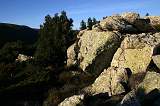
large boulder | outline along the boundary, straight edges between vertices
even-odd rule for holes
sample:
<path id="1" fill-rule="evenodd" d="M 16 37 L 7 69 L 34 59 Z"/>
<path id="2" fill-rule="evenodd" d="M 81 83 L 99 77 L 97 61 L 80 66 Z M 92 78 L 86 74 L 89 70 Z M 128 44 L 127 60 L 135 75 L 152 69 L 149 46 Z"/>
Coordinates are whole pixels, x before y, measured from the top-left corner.
<path id="1" fill-rule="evenodd" d="M 160 94 L 160 74 L 155 72 L 147 72 L 147 73 L 143 81 L 143 82 L 140 83 L 137 89 L 132 90 L 132 91 L 125 95 L 121 102 L 120 102 L 119 106 L 145 106 L 147 105 L 152 106 L 150 105 L 155 106 L 159 106 Z"/>
<path id="2" fill-rule="evenodd" d="M 136 94 L 137 98 L 140 102 L 142 106 L 146 106 L 147 105 L 152 106 L 150 105 L 155 106 L 159 106 L 160 94 L 160 74 L 155 72 L 147 72 L 147 73 L 142 83 L 140 84 L 139 84 Z"/>
<path id="3" fill-rule="evenodd" d="M 91 73 L 96 75 L 100 73 L 104 68 L 109 66 L 113 56 L 117 49 L 120 45 L 121 41 L 121 34 L 117 32 L 105 32 L 89 31 L 85 31 L 81 37 L 78 43 L 79 48 L 78 59 L 80 67 L 83 71 Z"/>
<path id="4" fill-rule="evenodd" d="M 85 92 L 90 94 L 93 95 L 94 95 L 102 93 L 108 93 L 109 95 L 109 96 L 121 94 L 125 92 L 125 88 L 127 87 L 125 87 L 127 84 L 129 72 L 127 71 L 130 71 L 123 68 L 109 67 L 111 68 L 106 69 L 108 70 L 105 69 L 95 81 L 92 85 L 84 89 Z"/>
<path id="5" fill-rule="evenodd" d="M 112 64 L 112 66 L 122 67 L 129 68 L 131 69 L 133 74 L 140 73 L 141 73 L 145 72 L 150 62 L 152 57 L 152 53 L 153 49 L 148 47 L 146 47 L 142 49 L 128 49 L 124 50 L 120 48 L 117 51 L 114 56 L 113 60 L 111 64 Z"/>
<path id="6" fill-rule="evenodd" d="M 124 12 L 126 13 L 122 13 L 122 15 L 121 15 L 123 19 L 124 19 L 128 22 L 130 23 L 134 23 L 136 20 L 140 19 L 140 15 L 138 13 L 130 12 Z"/>
<path id="7" fill-rule="evenodd" d="M 107 30 L 114 31 L 112 30 L 123 32 L 135 32 L 136 30 L 137 29 L 133 28 L 133 26 L 127 22 L 120 16 L 110 16 L 104 19 L 105 20 L 100 21 L 100 25 L 103 30 Z"/>
<path id="8" fill-rule="evenodd" d="M 155 72 L 147 72 L 147 73 L 143 81 L 139 86 L 139 88 L 140 88 L 144 90 L 144 94 L 148 94 L 150 92 L 155 89 L 160 89 L 160 74 Z"/>
<path id="9" fill-rule="evenodd" d="M 138 32 L 148 32 L 153 31 L 153 29 L 151 25 L 150 24 L 150 19 L 146 18 L 140 18 L 140 15 L 138 13 L 130 12 L 125 12 L 127 13 L 123 13 L 121 16 L 121 17 L 132 25 L 136 28 Z"/>
<path id="10" fill-rule="evenodd" d="M 130 68 L 133 74 L 141 73 L 146 72 L 146 70 L 152 59 L 152 55 L 157 52 L 156 51 L 155 48 L 156 50 L 157 45 L 159 45 L 160 41 L 160 33 L 154 33 L 156 34 L 147 33 L 149 34 L 142 33 L 144 34 L 139 34 L 127 35 L 123 41 L 122 40 L 121 46 L 117 51 L 115 54 L 111 63 L 111 66 L 122 67 L 126 68 Z"/>
<path id="11" fill-rule="evenodd" d="M 151 26 L 157 30 L 158 31 L 160 31 L 160 16 L 148 16 L 144 18 L 151 20 L 150 21 Z"/>

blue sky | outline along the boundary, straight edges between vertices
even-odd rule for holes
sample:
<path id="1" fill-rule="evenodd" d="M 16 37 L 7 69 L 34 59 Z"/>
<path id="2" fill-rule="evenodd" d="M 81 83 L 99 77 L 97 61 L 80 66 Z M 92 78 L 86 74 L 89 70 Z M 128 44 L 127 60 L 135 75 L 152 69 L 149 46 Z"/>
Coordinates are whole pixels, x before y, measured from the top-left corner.
<path id="1" fill-rule="evenodd" d="M 67 12 L 68 16 L 74 20 L 74 28 L 79 28 L 79 24 L 82 19 L 86 21 L 88 17 L 94 17 L 98 19 L 102 19 L 102 17 L 123 12 L 127 11 L 139 12 L 143 17 L 147 12 L 151 15 L 160 15 L 160 8 L 159 3 L 160 5 L 160 0 L 0 0 L 0 22 L 9 23 L 13 23 L 22 25 L 26 25 L 35 28 L 39 28 L 39 25 L 44 22 L 44 17 L 48 14 L 53 15 L 58 12 L 64 10 Z"/>

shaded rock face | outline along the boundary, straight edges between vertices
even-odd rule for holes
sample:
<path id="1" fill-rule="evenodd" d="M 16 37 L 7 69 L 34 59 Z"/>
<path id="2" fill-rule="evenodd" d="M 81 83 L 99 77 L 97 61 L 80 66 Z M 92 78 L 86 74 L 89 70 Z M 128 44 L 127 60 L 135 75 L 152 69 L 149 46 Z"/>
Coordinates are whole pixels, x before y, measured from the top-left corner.
<path id="1" fill-rule="evenodd" d="M 160 74 L 155 72 L 147 72 L 147 73 L 143 81 L 139 86 L 139 88 L 140 88 L 144 89 L 144 93 L 147 94 L 156 88 L 156 89 L 160 89 Z"/>
<path id="2" fill-rule="evenodd" d="M 120 43 L 120 33 L 112 32 L 100 32 L 92 31 L 88 31 L 83 34 L 83 35 L 80 39 L 78 43 L 80 48 L 79 50 L 78 59 L 80 64 L 80 68 L 84 71 L 92 73 L 98 73 L 102 71 L 105 67 L 109 66 L 109 64 L 113 56 L 113 55 L 118 47 L 119 47 Z"/>
<path id="3" fill-rule="evenodd" d="M 136 94 L 134 90 L 130 92 L 124 96 L 124 97 L 118 106 L 141 106 L 140 103 L 136 97 Z"/>
<path id="4" fill-rule="evenodd" d="M 126 91 L 129 75 L 132 73 L 128 71 L 130 70 L 127 70 L 123 68 L 109 67 L 111 68 L 106 69 L 108 70 L 105 69 L 95 81 L 92 85 L 87 88 L 84 89 L 84 91 L 90 94 L 95 95 L 101 93 L 108 93 L 109 95 L 109 96 L 121 94 L 125 92 Z"/>
<path id="5" fill-rule="evenodd" d="M 105 32 L 89 31 L 85 31 L 82 35 L 78 36 L 79 38 L 79 40 L 77 44 L 78 45 L 74 44 L 68 49 L 68 58 L 67 62 L 68 66 L 73 65 L 77 63 L 82 70 L 86 72 L 92 73 L 92 74 L 96 73 L 97 74 L 101 72 L 105 67 L 108 67 L 112 59 L 113 55 L 118 47 L 119 47 L 121 39 L 121 34 L 116 32 Z"/>
<path id="6" fill-rule="evenodd" d="M 158 46 L 160 42 L 160 33 L 150 34 L 143 34 L 145 33 L 136 35 L 135 34 L 131 35 L 127 35 L 122 42 L 120 47 L 114 55 L 113 59 L 111 63 L 111 66 L 122 67 L 126 68 L 130 68 L 133 74 L 146 72 L 148 70 L 146 70 L 152 59 L 152 57 L 156 48 L 157 44 Z"/>
<path id="7" fill-rule="evenodd" d="M 134 90 L 133 90 L 124 96 L 124 97 L 118 106 L 147 106 L 145 105 L 150 106 L 159 106 L 160 104 L 159 105 L 160 93 L 160 74 L 155 72 L 147 72 L 147 73 L 142 83 L 139 84 L 138 89 Z"/>

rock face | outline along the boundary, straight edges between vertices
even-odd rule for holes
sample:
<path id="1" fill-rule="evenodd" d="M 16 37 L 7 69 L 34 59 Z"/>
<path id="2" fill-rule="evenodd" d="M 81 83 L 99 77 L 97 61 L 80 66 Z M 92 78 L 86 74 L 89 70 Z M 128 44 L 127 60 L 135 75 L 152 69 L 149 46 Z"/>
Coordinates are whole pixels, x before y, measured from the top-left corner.
<path id="1" fill-rule="evenodd" d="M 95 73 L 100 73 L 105 67 L 109 66 L 110 63 L 112 59 L 113 55 L 116 51 L 117 48 L 119 47 L 121 39 L 121 34 L 116 32 L 104 32 L 90 31 L 86 31 L 81 35 L 79 37 L 78 45 L 74 44 L 68 49 L 68 57 L 67 64 L 69 65 L 73 64 L 78 63 L 81 69 L 86 72 Z M 79 49 L 77 50 L 75 50 L 76 48 L 77 45 Z M 76 51 L 80 51 L 78 52 L 76 54 Z M 78 55 L 77 59 L 76 57 L 76 55 Z M 77 60 L 77 63 L 76 61 Z"/>
<path id="2" fill-rule="evenodd" d="M 109 64 L 113 56 L 113 55 L 118 47 L 120 43 L 120 38 L 121 34 L 120 33 L 112 32 L 102 32 L 90 31 L 86 31 L 81 37 L 78 43 L 80 48 L 79 50 L 78 59 L 79 60 L 81 69 L 84 71 L 92 73 L 98 73 L 102 71 L 105 67 L 109 66 Z"/>
<path id="3" fill-rule="evenodd" d="M 125 87 L 123 86 L 127 85 L 128 77 L 128 73 L 126 69 L 122 68 L 111 67 L 106 70 L 106 68 L 95 81 L 89 88 L 88 86 L 88 90 L 86 87 L 86 92 L 90 94 L 94 95 L 102 93 L 107 93 L 110 95 L 108 96 L 117 95 L 125 92 Z"/>
<path id="4" fill-rule="evenodd" d="M 120 47 L 115 54 L 112 61 L 111 66 L 122 67 L 126 68 L 130 68 L 131 69 L 133 74 L 139 73 L 142 72 L 142 73 L 145 72 L 152 59 L 152 55 L 157 51 L 155 50 L 157 45 L 159 45 L 160 41 L 160 33 L 156 33 L 152 35 L 153 34 L 143 34 L 145 33 L 136 35 L 135 34 L 131 35 L 127 35 L 122 42 Z"/>

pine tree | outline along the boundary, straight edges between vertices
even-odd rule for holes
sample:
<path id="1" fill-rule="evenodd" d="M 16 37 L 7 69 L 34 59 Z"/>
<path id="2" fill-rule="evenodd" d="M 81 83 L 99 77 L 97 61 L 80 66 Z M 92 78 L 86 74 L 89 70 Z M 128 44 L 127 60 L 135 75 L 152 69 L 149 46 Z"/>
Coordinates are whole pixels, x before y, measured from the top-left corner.
<path id="1" fill-rule="evenodd" d="M 86 24 L 83 19 L 80 24 L 80 30 L 82 30 L 86 29 Z"/>
<path id="2" fill-rule="evenodd" d="M 145 16 L 149 16 L 149 12 L 148 14 L 147 12 Z"/>
<path id="3" fill-rule="evenodd" d="M 92 20 L 89 16 L 87 23 L 87 28 L 90 30 L 92 30 L 92 25 L 93 27 Z"/>
<path id="4" fill-rule="evenodd" d="M 98 23 L 96 19 L 94 17 L 93 20 L 92 25 L 94 25 Z"/>

